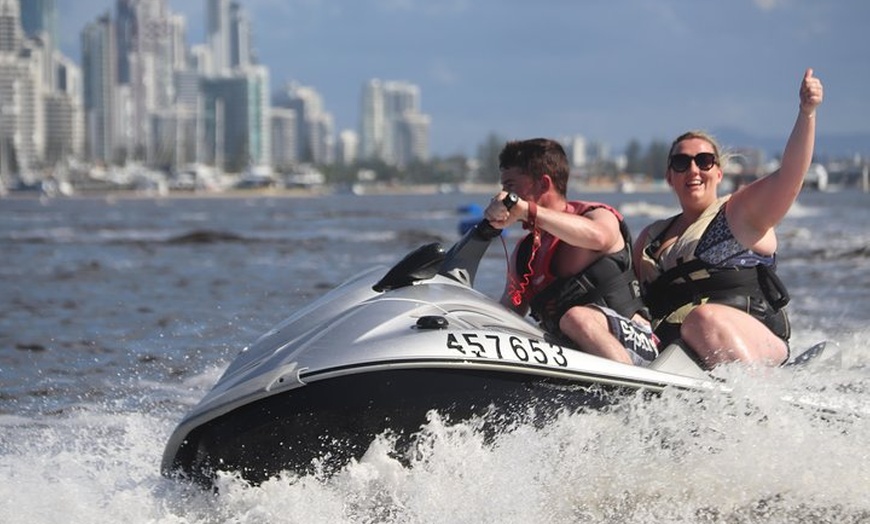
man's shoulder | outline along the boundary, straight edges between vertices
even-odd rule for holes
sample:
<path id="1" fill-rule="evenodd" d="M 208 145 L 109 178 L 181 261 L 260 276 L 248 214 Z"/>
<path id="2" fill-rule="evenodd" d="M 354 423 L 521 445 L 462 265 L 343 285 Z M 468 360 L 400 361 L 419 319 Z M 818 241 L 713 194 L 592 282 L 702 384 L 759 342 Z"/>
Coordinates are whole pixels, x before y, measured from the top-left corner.
<path id="1" fill-rule="evenodd" d="M 615 216 L 617 220 L 622 220 L 622 215 L 617 209 L 610 205 L 602 202 L 588 201 L 571 201 L 570 204 L 572 204 L 574 208 L 574 213 L 578 215 L 585 215 L 595 213 L 600 216 L 605 216 L 610 215 Z"/>

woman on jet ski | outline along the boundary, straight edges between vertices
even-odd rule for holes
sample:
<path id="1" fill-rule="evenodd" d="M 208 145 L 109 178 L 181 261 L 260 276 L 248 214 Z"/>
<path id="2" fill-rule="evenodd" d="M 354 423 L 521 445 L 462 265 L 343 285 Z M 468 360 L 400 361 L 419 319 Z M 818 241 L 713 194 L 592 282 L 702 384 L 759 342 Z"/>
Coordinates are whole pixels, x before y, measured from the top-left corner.
<path id="1" fill-rule="evenodd" d="M 777 366 L 787 360 L 790 328 L 784 307 L 789 297 L 774 272 L 777 243 L 774 227 L 786 214 L 796 199 L 813 157 L 817 107 L 823 100 L 823 86 L 808 68 L 801 83 L 799 113 L 784 151 L 780 169 L 721 198 L 716 193 L 723 176 L 722 166 L 725 162 L 721 149 L 714 139 L 704 132 L 691 131 L 676 138 L 670 149 L 666 179 L 679 200 L 683 212 L 673 217 L 655 222 L 644 229 L 638 237 L 634 252 L 634 265 L 644 289 L 644 297 L 653 317 L 654 330 L 664 345 L 680 337 L 699 357 L 708 369 L 720 363 L 736 361 Z"/>

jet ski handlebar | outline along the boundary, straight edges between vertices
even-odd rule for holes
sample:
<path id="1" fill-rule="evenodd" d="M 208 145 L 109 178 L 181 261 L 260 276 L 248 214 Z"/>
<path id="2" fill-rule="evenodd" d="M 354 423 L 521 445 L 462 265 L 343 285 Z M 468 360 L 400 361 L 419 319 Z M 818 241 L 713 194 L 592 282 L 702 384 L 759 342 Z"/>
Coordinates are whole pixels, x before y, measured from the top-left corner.
<path id="1" fill-rule="evenodd" d="M 502 230 L 493 227 L 485 217 L 473 228 L 471 229 L 472 231 L 477 230 L 477 234 L 485 240 L 492 240 L 501 234 Z M 513 192 L 509 192 L 502 200 L 502 204 L 509 210 L 517 204 L 519 197 Z"/>
<path id="2" fill-rule="evenodd" d="M 409 253 L 388 271 L 386 275 L 373 286 L 374 291 L 381 292 L 406 286 L 422 280 L 428 280 L 438 274 L 452 278 L 472 288 L 478 266 L 491 241 L 501 234 L 501 230 L 493 227 L 486 218 L 467 231 L 464 235 L 447 253 L 439 242 L 433 243 L 422 246 Z M 511 192 L 501 200 L 508 210 L 520 200 L 515 193 Z"/>
<path id="3" fill-rule="evenodd" d="M 476 225 L 467 231 L 465 235 L 447 252 L 439 270 L 439 274 L 453 278 L 458 281 L 472 287 L 480 261 L 485 253 L 491 241 L 500 235 L 502 230 L 494 227 L 484 218 Z M 509 211 L 518 202 L 519 198 L 515 193 L 509 192 L 501 201 Z"/>

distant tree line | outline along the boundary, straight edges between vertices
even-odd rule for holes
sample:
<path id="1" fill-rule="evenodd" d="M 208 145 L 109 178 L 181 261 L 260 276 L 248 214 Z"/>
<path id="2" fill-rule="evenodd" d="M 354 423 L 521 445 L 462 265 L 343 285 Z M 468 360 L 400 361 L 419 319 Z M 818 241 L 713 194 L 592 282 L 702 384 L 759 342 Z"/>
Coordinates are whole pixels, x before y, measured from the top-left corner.
<path id="1" fill-rule="evenodd" d="M 476 183 L 497 183 L 499 179 L 498 156 L 507 139 L 495 133 L 491 133 L 476 147 L 476 157 L 470 158 L 460 154 L 442 158 L 436 157 L 426 162 L 417 161 L 402 167 L 387 164 L 380 160 L 359 160 L 349 165 L 335 165 L 319 166 L 329 184 L 357 184 L 361 172 L 374 173 L 373 182 L 392 184 L 452 184 L 469 182 Z M 664 180 L 667 162 L 668 145 L 660 141 L 653 141 L 645 148 L 636 138 L 628 144 L 624 153 L 625 167 L 620 170 L 615 159 L 600 159 L 582 168 L 583 177 L 608 180 L 615 180 L 622 175 L 644 175 L 654 180 Z"/>
<path id="2" fill-rule="evenodd" d="M 669 147 L 665 142 L 655 141 L 651 142 L 645 151 L 639 141 L 633 139 L 627 146 L 625 151 L 626 163 L 625 171 L 630 174 L 643 173 L 655 180 L 661 180 L 665 178 L 667 166 Z"/>

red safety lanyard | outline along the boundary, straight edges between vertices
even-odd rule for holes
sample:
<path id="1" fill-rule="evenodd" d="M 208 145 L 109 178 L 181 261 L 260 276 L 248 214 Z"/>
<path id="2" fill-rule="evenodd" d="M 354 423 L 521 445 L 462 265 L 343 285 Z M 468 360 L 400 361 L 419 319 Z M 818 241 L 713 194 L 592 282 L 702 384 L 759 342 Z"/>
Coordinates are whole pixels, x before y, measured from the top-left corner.
<path id="1" fill-rule="evenodd" d="M 539 229 L 534 228 L 532 233 L 533 237 L 532 246 L 526 267 L 521 280 L 514 278 L 510 270 L 510 260 L 504 240 L 502 239 L 503 246 L 505 247 L 505 254 L 508 261 L 508 267 L 509 295 L 514 306 L 520 306 L 523 301 L 523 297 L 534 273 L 533 264 L 536 254 L 541 244 L 541 235 Z"/>

